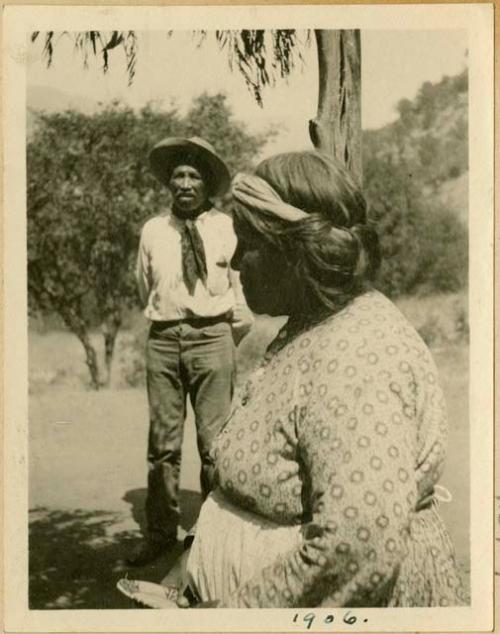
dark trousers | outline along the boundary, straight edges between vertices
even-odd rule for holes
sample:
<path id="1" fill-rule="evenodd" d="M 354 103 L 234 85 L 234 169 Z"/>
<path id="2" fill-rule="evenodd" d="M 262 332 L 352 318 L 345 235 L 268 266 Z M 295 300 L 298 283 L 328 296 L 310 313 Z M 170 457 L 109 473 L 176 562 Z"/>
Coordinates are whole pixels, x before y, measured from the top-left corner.
<path id="1" fill-rule="evenodd" d="M 186 399 L 188 394 L 194 411 L 197 434 L 197 443 L 201 461 L 201 487 L 204 498 L 211 489 L 213 474 L 213 463 L 209 454 L 212 441 L 222 426 L 229 413 L 233 387 L 235 353 L 230 324 L 226 321 L 206 320 L 201 319 L 188 322 L 152 322 L 147 345 L 147 385 L 150 415 L 150 425 L 148 445 L 148 489 L 146 501 L 146 516 L 149 539 L 163 541 L 176 536 L 179 519 L 179 482 L 184 422 L 186 414 Z"/>

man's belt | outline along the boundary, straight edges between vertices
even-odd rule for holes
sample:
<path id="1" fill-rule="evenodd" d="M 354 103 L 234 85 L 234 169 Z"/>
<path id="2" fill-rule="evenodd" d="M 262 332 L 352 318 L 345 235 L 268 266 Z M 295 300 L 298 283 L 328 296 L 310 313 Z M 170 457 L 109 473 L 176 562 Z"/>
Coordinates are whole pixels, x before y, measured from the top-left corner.
<path id="1" fill-rule="evenodd" d="M 196 328 L 201 328 L 207 326 L 214 325 L 223 322 L 231 322 L 231 311 L 227 311 L 220 315 L 207 317 L 199 316 L 186 317 L 178 319 L 162 321 L 154 320 L 151 325 L 152 328 L 163 328 L 186 324 Z"/>

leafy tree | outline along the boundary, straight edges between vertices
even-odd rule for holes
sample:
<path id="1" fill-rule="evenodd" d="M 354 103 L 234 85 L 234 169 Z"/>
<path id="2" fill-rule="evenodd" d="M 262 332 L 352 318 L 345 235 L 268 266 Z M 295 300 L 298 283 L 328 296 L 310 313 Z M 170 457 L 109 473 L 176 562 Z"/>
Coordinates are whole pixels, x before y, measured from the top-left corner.
<path id="1" fill-rule="evenodd" d="M 396 107 L 400 118 L 378 130 L 371 131 L 363 135 L 365 161 L 375 156 L 387 159 L 391 157 L 399 163 L 405 164 L 415 180 L 419 181 L 423 189 L 434 195 L 443 183 L 451 178 L 457 178 L 468 170 L 468 88 L 467 69 L 454 77 L 445 77 L 438 83 L 424 82 L 413 101 L 402 99 Z"/>
<path id="2" fill-rule="evenodd" d="M 378 220 L 383 250 L 385 255 L 380 278 L 380 287 L 393 296 L 416 292 L 455 291 L 467 284 L 467 229 L 462 220 L 467 203 L 461 196 L 453 202 L 449 196 L 441 196 L 441 192 L 454 191 L 454 178 L 467 175 L 468 159 L 467 126 L 467 70 L 454 77 L 445 77 L 435 85 L 429 82 L 422 85 L 414 100 L 401 100 L 397 108 L 400 117 L 394 122 L 380 129 L 365 132 L 363 138 L 364 188 L 372 204 L 374 217 Z M 447 207 L 443 207 L 441 200 L 446 200 Z"/>
<path id="3" fill-rule="evenodd" d="M 194 101 L 189 112 L 182 118 L 176 111 L 160 112 L 149 106 L 137 113 L 116 103 L 92 115 L 71 111 L 52 114 L 41 113 L 27 149 L 28 283 L 29 302 L 32 310 L 55 311 L 84 346 L 92 387 L 97 388 L 108 383 L 116 336 L 122 322 L 123 310 L 136 302 L 133 272 L 140 228 L 146 218 L 155 214 L 165 203 L 165 190 L 149 172 L 147 156 L 153 144 L 164 136 L 201 133 L 223 154 L 232 169 L 247 169 L 270 135 L 251 136 L 242 124 L 234 120 L 223 95 L 203 95 Z M 95 320 L 99 323 L 104 338 L 105 352 L 103 372 L 89 334 Z"/>
<path id="4" fill-rule="evenodd" d="M 414 293 L 426 293 L 436 291 L 455 291 L 466 285 L 468 266 L 467 230 L 453 212 L 443 208 L 435 200 L 424 197 L 418 182 L 413 177 L 411 170 L 405 164 L 386 157 L 380 158 L 366 157 L 364 188 L 371 205 L 371 216 L 377 223 L 381 240 L 383 258 L 378 283 L 379 288 L 392 297 Z"/>
<path id="5" fill-rule="evenodd" d="M 338 158 L 361 180 L 361 51 L 359 30 L 318 30 L 313 31 L 318 55 L 319 77 L 319 89 L 317 117 L 309 122 L 310 137 L 316 148 Z M 230 67 L 236 67 L 259 104 L 263 103 L 262 93 L 263 87 L 274 84 L 277 75 L 285 79 L 294 69 L 297 58 L 300 59 L 302 46 L 308 46 L 311 40 L 310 32 L 305 32 L 305 39 L 301 41 L 299 32 L 292 29 L 264 30 L 246 30 L 241 31 L 217 30 L 212 32 L 221 49 L 227 53 Z M 129 82 L 133 81 L 136 70 L 139 36 L 135 31 L 116 31 L 106 32 L 94 31 L 65 33 L 44 32 L 44 54 L 50 67 L 59 38 L 65 35 L 72 38 L 76 49 L 80 52 L 86 66 L 90 55 L 101 56 L 104 72 L 108 70 L 111 51 L 121 48 L 125 55 Z M 201 41 L 208 36 L 208 31 L 197 31 Z M 41 32 L 33 32 L 31 40 L 36 41 Z"/>

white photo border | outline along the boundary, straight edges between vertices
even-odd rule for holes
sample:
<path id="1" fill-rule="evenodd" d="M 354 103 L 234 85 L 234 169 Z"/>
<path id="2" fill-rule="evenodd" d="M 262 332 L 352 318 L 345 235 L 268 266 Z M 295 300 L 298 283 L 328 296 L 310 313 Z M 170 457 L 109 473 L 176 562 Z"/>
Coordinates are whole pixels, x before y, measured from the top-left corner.
<path id="1" fill-rule="evenodd" d="M 493 230 L 494 226 L 493 183 L 494 120 L 493 115 L 493 5 L 487 4 L 416 5 L 296 5 L 252 6 L 173 6 L 151 7 L 4 6 L 3 35 L 4 239 L 4 507 L 4 598 L 6 631 L 33 632 L 255 632 L 307 632 L 306 622 L 293 623 L 295 612 L 303 617 L 309 610 L 28 610 L 28 512 L 27 379 L 26 178 L 25 155 L 26 67 L 28 35 L 35 30 L 191 30 L 195 28 L 358 28 L 363 30 L 386 29 L 466 29 L 469 41 L 469 209 L 470 397 L 471 519 L 471 606 L 456 608 L 353 609 L 358 621 L 352 626 L 341 622 L 346 610 L 319 608 L 310 611 L 318 616 L 310 631 L 487 631 L 493 628 L 493 305 Z M 338 615 L 333 625 L 321 624 L 329 613 Z"/>

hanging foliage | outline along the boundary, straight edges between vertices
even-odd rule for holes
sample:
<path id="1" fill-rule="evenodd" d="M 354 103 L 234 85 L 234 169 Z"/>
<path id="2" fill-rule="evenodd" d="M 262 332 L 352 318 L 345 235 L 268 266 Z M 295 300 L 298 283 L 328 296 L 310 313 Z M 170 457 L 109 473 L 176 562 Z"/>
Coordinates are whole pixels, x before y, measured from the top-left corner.
<path id="1" fill-rule="evenodd" d="M 287 78 L 295 67 L 296 61 L 303 61 L 301 47 L 306 46 L 310 43 L 310 32 L 302 32 L 302 36 L 295 30 L 262 30 L 217 30 L 213 32 L 220 49 L 227 52 L 230 69 L 236 68 L 242 75 L 248 88 L 251 92 L 259 105 L 263 105 L 262 92 L 264 87 L 274 84 L 277 76 Z M 135 31 L 119 31 L 103 32 L 99 31 L 71 32 L 66 31 L 58 33 L 51 31 L 43 33 L 44 40 L 43 55 L 49 67 L 53 63 L 57 43 L 62 36 L 72 38 L 76 50 L 81 56 L 84 67 L 88 67 L 89 55 L 101 56 L 104 72 L 108 72 L 110 59 L 109 52 L 121 46 L 125 56 L 129 85 L 134 80 L 138 47 L 138 37 Z M 200 45 L 210 32 L 205 30 L 193 32 Z M 41 36 L 41 32 L 37 31 L 30 36 L 33 43 Z M 170 37 L 174 31 L 167 31 L 165 36 Z"/>
<path id="2" fill-rule="evenodd" d="M 125 54 L 127 72 L 129 84 L 133 82 L 136 69 L 137 48 L 138 48 L 136 31 L 116 31 L 106 32 L 96 31 L 74 32 L 65 31 L 61 32 L 48 31 L 43 34 L 44 40 L 43 55 L 49 68 L 53 62 L 55 47 L 60 38 L 69 38 L 73 40 L 75 50 L 81 55 L 84 67 L 88 68 L 89 54 L 102 57 L 103 72 L 109 71 L 109 52 L 120 46 Z M 40 35 L 41 31 L 34 31 L 31 36 L 31 42 L 35 42 Z"/>

